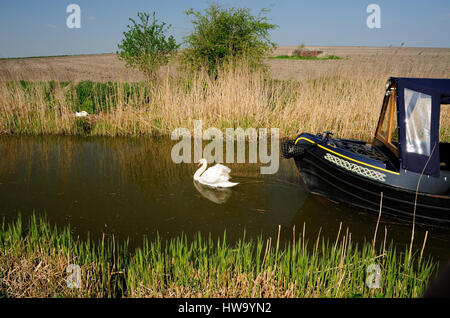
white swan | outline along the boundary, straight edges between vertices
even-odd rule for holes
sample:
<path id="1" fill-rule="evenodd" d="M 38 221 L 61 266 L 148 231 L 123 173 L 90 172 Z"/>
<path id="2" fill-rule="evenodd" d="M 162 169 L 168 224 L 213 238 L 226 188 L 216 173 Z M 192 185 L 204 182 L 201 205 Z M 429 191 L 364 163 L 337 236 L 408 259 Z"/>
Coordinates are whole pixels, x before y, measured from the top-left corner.
<path id="1" fill-rule="evenodd" d="M 238 184 L 238 183 L 229 182 L 230 177 L 229 174 L 231 171 L 231 169 L 225 166 L 220 164 L 216 164 L 215 166 L 211 167 L 206 170 L 207 166 L 207 160 L 202 158 L 199 162 L 200 167 L 195 173 L 193 178 L 200 183 L 212 187 L 221 187 L 225 188 L 232 187 Z"/>

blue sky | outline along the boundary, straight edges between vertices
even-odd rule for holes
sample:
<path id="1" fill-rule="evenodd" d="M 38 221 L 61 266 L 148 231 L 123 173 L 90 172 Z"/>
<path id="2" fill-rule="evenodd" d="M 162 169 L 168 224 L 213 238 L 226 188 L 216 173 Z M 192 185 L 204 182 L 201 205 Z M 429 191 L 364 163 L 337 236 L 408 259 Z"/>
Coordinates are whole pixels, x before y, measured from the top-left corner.
<path id="1" fill-rule="evenodd" d="M 218 2 L 227 7 L 250 7 L 255 14 L 262 8 L 272 9 L 268 15 L 279 28 L 272 32 L 272 40 L 279 45 L 326 45 L 399 46 L 402 42 L 407 46 L 436 47 L 450 47 L 450 0 L 425 1 L 407 0 L 386 1 L 372 0 L 368 1 L 342 0 L 329 1 L 277 0 L 249 0 L 243 1 L 223 0 Z M 186 0 L 167 0 L 163 1 L 143 0 L 13 0 L 0 0 L 0 57 L 11 57 L 115 52 L 130 17 L 135 17 L 138 11 L 156 12 L 157 18 L 173 25 L 171 31 L 179 42 L 191 31 L 191 22 L 184 12 L 187 8 L 202 10 L 208 6 L 208 1 Z M 67 16 L 66 7 L 73 2 L 81 7 L 81 29 L 69 29 L 66 25 Z M 370 3 L 378 4 L 381 9 L 381 29 L 369 29 L 366 25 L 367 16 L 366 9 Z"/>

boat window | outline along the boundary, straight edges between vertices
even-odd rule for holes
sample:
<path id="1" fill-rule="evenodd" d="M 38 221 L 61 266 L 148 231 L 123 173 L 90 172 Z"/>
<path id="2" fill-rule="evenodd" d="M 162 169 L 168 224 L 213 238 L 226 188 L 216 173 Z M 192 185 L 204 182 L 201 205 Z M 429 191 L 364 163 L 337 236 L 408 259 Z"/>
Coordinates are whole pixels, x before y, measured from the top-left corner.
<path id="1" fill-rule="evenodd" d="M 430 155 L 430 142 L 431 120 L 431 110 L 432 100 L 430 95 L 429 95 L 405 88 L 404 90 L 405 108 L 405 112 L 406 116 L 405 120 L 406 134 L 406 148 L 407 152 L 425 155 Z"/>
<path id="2" fill-rule="evenodd" d="M 446 143 L 450 143 L 450 105 L 441 104 L 440 111 L 440 133 L 439 138 L 440 142 Z"/>
<path id="3" fill-rule="evenodd" d="M 382 123 L 380 134 L 387 140 L 389 127 L 389 117 L 391 112 L 392 104 L 390 100 L 391 97 L 389 95 L 389 98 L 387 102 L 387 106 Z"/>
<path id="4" fill-rule="evenodd" d="M 397 119 L 397 115 L 395 109 L 394 110 L 393 121 L 392 130 L 391 139 L 391 143 L 398 145 L 398 130 Z"/>
<path id="5" fill-rule="evenodd" d="M 440 171 L 444 170 L 449 171 L 450 169 L 450 105 L 441 104 L 440 113 L 440 133 L 439 138 L 440 142 L 439 146 L 440 160 Z"/>
<path id="6" fill-rule="evenodd" d="M 386 108 L 382 122 L 381 128 L 379 133 L 383 138 L 386 142 L 391 144 L 396 147 L 398 143 L 398 137 L 396 105 L 395 101 L 391 100 L 392 98 L 396 99 L 394 93 L 392 92 L 388 99 L 386 104 Z"/>

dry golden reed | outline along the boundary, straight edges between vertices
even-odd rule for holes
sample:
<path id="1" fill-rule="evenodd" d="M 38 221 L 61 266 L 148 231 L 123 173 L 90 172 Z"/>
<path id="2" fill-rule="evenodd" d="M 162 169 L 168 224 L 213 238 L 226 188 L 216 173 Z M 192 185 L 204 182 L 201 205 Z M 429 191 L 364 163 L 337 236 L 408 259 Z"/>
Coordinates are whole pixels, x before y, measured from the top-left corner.
<path id="1" fill-rule="evenodd" d="M 157 83 L 133 83 L 117 82 L 105 101 L 93 93 L 95 101 L 103 104 L 83 122 L 74 115 L 79 106 L 76 94 L 77 81 L 67 85 L 57 82 L 44 82 L 28 86 L 16 81 L 0 81 L 0 132 L 7 134 L 80 134 L 116 136 L 168 135 L 177 127 L 193 128 L 193 120 L 203 120 L 203 127 L 216 127 L 222 129 L 229 127 L 280 128 L 281 137 L 292 137 L 303 131 L 313 132 L 333 131 L 336 136 L 369 140 L 373 134 L 378 118 L 386 80 L 391 76 L 450 77 L 450 70 L 440 58 L 419 56 L 412 57 L 406 56 L 353 58 L 336 61 L 309 61 L 302 76 L 294 80 L 275 80 L 277 67 L 271 64 L 270 74 L 262 71 L 252 72 L 245 64 L 221 69 L 217 79 L 210 79 L 206 73 L 200 71 L 194 74 L 172 74 L 164 72 Z M 450 140 L 450 111 L 444 109 L 441 121 L 441 134 L 444 140 Z M 310 63 L 319 63 L 315 70 Z M 295 64 L 299 61 L 288 61 Z"/>

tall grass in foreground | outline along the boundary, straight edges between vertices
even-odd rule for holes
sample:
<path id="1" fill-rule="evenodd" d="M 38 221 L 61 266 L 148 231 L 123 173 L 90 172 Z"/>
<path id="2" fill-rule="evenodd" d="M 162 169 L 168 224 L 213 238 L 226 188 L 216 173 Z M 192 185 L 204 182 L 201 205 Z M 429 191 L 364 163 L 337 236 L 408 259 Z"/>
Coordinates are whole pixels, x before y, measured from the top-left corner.
<path id="1" fill-rule="evenodd" d="M 368 76 L 354 77 L 344 76 L 335 70 L 325 77 L 310 77 L 300 81 L 283 81 L 270 79 L 264 72 L 253 72 L 245 65 L 241 67 L 228 67 L 220 70 L 217 79 L 212 79 L 204 72 L 187 75 L 182 74 L 175 77 L 167 75 L 155 83 L 135 83 L 47 82 L 36 83 L 26 82 L 0 82 L 0 133 L 11 134 L 69 134 L 119 136 L 168 135 L 177 127 L 193 128 L 193 120 L 202 119 L 204 127 L 216 127 L 223 130 L 229 127 L 280 128 L 281 137 L 292 137 L 303 131 L 313 132 L 332 131 L 338 136 L 368 140 L 374 133 L 380 110 L 386 77 Z M 450 140 L 450 111 L 442 115 L 442 140 Z M 75 118 L 75 111 L 85 110 L 91 115 L 86 119 Z"/>
<path id="2" fill-rule="evenodd" d="M 197 235 L 192 241 L 182 235 L 167 241 L 157 239 L 152 241 L 144 240 L 141 248 L 129 252 L 127 242 L 120 244 L 114 241 L 114 237 L 105 238 L 100 242 L 75 238 L 71 235 L 69 227 L 59 230 L 43 219 L 32 217 L 28 226 L 24 226 L 20 218 L 9 224 L 3 223 L 0 232 L 0 295 L 11 297 L 216 297 L 420 297 L 436 267 L 432 261 L 422 259 L 422 255 L 410 255 L 407 248 L 401 252 L 381 241 L 380 248 L 374 248 L 370 242 L 359 246 L 353 242 L 349 232 L 339 235 L 335 242 L 325 242 L 320 236 L 310 246 L 302 235 L 296 236 L 294 228 L 292 242 L 280 246 L 279 237 L 275 240 L 243 239 L 232 245 L 227 243 L 225 233 L 222 239 L 213 240 L 211 236 Z M 69 264 L 78 264 L 82 270 L 80 290 L 67 288 L 66 280 L 68 276 L 66 269 Z M 378 264 L 381 268 L 380 288 L 370 290 L 365 283 L 368 278 L 367 268 L 370 264 Z"/>

